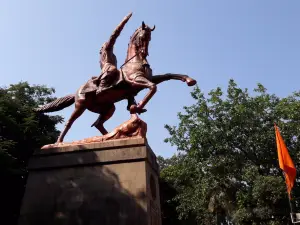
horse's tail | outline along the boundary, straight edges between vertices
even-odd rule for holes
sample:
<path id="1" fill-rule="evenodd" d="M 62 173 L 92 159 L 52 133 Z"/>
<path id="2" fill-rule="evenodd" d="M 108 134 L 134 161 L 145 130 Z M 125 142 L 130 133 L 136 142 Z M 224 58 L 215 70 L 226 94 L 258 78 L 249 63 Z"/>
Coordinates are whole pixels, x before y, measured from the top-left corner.
<path id="1" fill-rule="evenodd" d="M 61 110 L 71 105 L 75 102 L 75 94 L 71 94 L 61 98 L 59 98 L 45 105 L 35 109 L 36 112 L 53 112 Z"/>

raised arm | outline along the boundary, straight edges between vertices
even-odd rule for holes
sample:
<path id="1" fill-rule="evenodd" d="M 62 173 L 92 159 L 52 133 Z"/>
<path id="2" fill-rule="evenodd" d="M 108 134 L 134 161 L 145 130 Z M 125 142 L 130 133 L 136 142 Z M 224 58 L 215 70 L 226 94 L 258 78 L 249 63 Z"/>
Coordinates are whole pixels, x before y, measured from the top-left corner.
<path id="1" fill-rule="evenodd" d="M 119 36 L 125 25 L 128 21 L 132 15 L 132 13 L 129 13 L 116 28 L 113 32 L 109 39 L 107 43 L 107 47 L 105 48 L 109 49 L 113 48 L 114 45 L 118 36 Z"/>

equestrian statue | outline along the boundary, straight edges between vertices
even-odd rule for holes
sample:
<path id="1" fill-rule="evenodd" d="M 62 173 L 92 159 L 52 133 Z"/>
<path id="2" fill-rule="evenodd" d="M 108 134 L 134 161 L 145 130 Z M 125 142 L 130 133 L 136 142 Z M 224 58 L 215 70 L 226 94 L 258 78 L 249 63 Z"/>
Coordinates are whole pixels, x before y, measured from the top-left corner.
<path id="1" fill-rule="evenodd" d="M 155 25 L 152 29 L 144 23 L 134 32 L 130 39 L 127 52 L 127 56 L 123 65 L 118 70 L 117 65 L 117 59 L 113 52 L 114 45 L 117 38 L 130 18 L 133 13 L 129 13 L 117 27 L 107 42 L 102 45 L 100 52 L 100 60 L 101 74 L 97 77 L 93 77 L 86 83 L 79 88 L 75 93 L 55 100 L 47 104 L 36 109 L 37 112 L 52 112 L 61 110 L 75 103 L 75 109 L 66 124 L 63 130 L 58 138 L 57 143 L 62 143 L 66 134 L 76 119 L 81 116 L 86 109 L 99 115 L 98 119 L 92 124 L 104 135 L 108 135 L 107 130 L 103 127 L 104 122 L 111 118 L 115 110 L 115 103 L 124 100 L 128 101 L 127 109 L 134 118 L 137 118 L 136 113 L 140 114 L 147 111 L 144 107 L 156 92 L 158 83 L 170 80 L 179 80 L 187 83 L 188 87 L 196 84 L 195 80 L 186 75 L 168 73 L 163 75 L 152 75 L 152 70 L 147 60 L 148 52 L 148 47 L 151 40 L 151 34 L 155 29 Z M 137 104 L 134 97 L 145 88 L 150 89 L 143 100 Z"/>

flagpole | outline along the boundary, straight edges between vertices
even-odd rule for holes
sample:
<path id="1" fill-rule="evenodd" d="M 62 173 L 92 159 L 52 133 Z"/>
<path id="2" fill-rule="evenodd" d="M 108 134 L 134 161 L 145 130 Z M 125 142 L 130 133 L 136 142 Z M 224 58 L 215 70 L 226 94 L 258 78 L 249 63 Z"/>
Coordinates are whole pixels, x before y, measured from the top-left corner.
<path id="1" fill-rule="evenodd" d="M 293 209 L 293 205 L 291 201 L 291 195 L 292 190 L 291 190 L 293 186 L 295 177 L 296 176 L 296 169 L 290 156 L 288 153 L 288 149 L 285 145 L 284 141 L 281 136 L 277 126 L 275 122 L 274 124 L 275 130 L 276 142 L 278 154 L 279 166 L 282 171 L 285 180 L 287 191 L 289 203 L 291 214 L 292 223 L 294 223 L 293 218 L 294 211 Z M 289 167 L 290 169 L 294 169 L 295 171 L 289 171 L 288 170 L 289 174 L 287 177 L 287 174 L 285 170 L 285 166 Z M 289 176 L 291 175 L 292 177 Z"/>
<path id="2" fill-rule="evenodd" d="M 287 192 L 289 203 L 291 213 L 293 213 L 293 208 L 290 197 L 291 196 L 291 192 L 289 195 L 288 191 L 288 187 L 286 183 Z M 286 175 L 285 175 L 284 171 L 282 172 L 285 179 L 286 179 Z"/>

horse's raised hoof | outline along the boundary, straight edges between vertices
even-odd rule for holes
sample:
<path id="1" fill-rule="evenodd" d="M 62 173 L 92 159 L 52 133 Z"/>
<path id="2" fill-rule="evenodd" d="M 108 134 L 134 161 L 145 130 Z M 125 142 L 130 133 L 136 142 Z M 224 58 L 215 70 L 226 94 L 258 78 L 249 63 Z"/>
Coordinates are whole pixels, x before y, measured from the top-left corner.
<path id="1" fill-rule="evenodd" d="M 187 78 L 186 78 L 185 82 L 186 82 L 188 86 L 194 86 L 197 82 L 197 81 L 189 77 Z"/>

